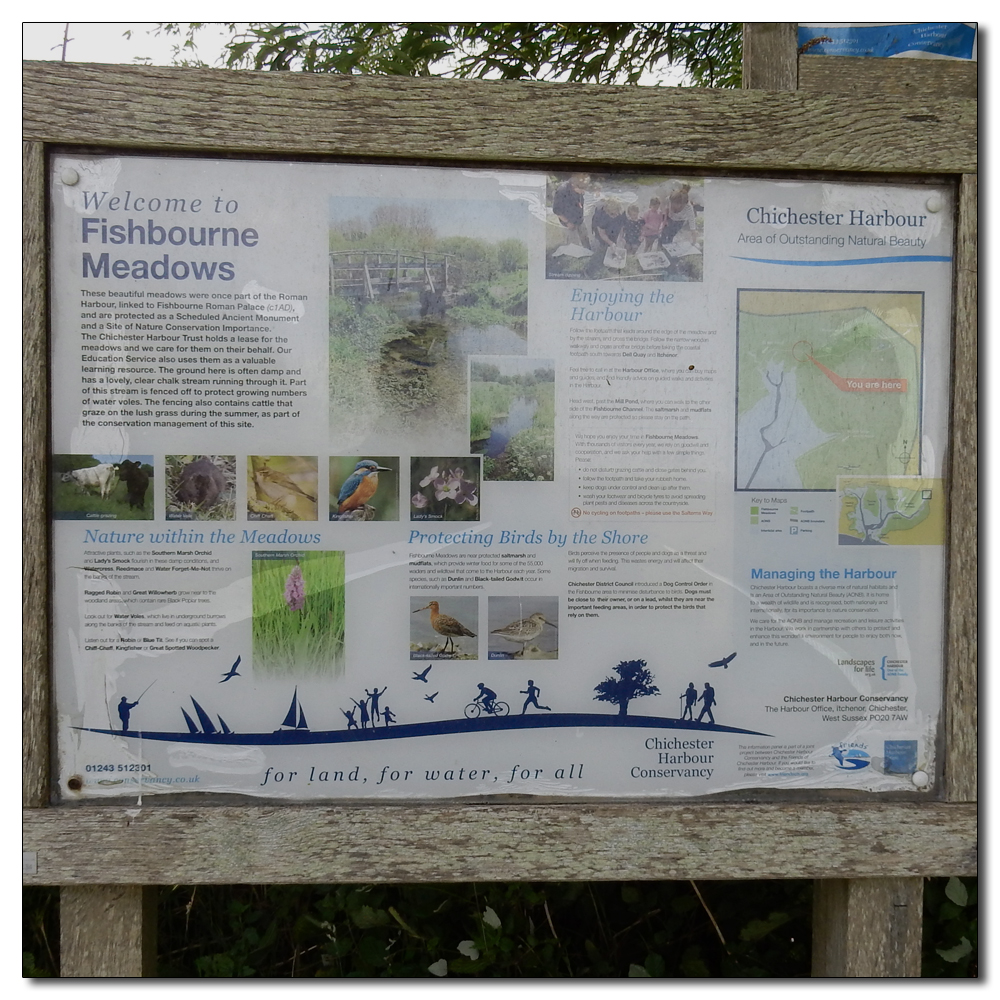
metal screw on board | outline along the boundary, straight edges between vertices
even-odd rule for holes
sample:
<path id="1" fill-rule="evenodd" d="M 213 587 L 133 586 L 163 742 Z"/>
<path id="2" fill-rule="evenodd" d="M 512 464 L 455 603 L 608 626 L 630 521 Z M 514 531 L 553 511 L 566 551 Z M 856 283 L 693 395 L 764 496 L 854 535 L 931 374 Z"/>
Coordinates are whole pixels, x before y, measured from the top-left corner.
<path id="1" fill-rule="evenodd" d="M 913 772 L 911 779 L 913 784 L 918 788 L 925 788 L 929 783 L 929 776 L 925 771 L 920 770 Z"/>
<path id="2" fill-rule="evenodd" d="M 75 186 L 79 181 L 79 174 L 75 169 L 67 167 L 62 170 L 60 174 L 60 179 L 63 184 L 67 186 Z"/>
<path id="3" fill-rule="evenodd" d="M 943 207 L 943 201 L 940 195 L 934 194 L 929 196 L 926 202 L 926 207 L 929 212 L 934 213 L 940 212 Z"/>

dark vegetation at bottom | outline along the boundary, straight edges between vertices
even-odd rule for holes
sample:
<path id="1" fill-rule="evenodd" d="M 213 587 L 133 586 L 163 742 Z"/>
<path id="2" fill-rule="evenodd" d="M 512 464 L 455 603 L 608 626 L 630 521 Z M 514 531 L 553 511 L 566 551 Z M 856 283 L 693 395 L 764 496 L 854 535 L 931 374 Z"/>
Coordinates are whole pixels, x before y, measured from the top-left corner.
<path id="1" fill-rule="evenodd" d="M 158 971 L 159 977 L 432 977 L 436 975 L 484 977 L 554 977 L 787 978 L 810 975 L 812 880 L 770 880 L 753 882 L 709 881 L 558 883 L 487 883 L 333 886 L 167 886 L 159 888 Z M 930 977 L 976 977 L 976 879 L 928 879 L 925 886 L 923 975 Z M 58 968 L 58 890 L 53 888 L 24 889 L 24 976 L 55 976 Z"/>

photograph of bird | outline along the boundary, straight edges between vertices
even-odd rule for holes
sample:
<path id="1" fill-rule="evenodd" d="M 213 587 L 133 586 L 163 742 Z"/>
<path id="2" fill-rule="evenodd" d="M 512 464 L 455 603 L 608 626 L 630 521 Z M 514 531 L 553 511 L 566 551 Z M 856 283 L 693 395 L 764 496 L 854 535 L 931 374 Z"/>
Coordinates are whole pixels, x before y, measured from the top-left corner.
<path id="1" fill-rule="evenodd" d="M 378 473 L 395 471 L 389 468 L 380 466 L 372 459 L 365 459 L 358 462 L 353 473 L 345 480 L 340 489 L 337 501 L 339 514 L 346 514 L 351 511 L 370 507 L 368 501 L 373 497 L 378 487 Z"/>
<path id="2" fill-rule="evenodd" d="M 425 670 L 418 672 L 413 672 L 412 679 L 426 683 L 429 683 L 427 675 L 432 668 L 433 664 L 430 664 Z"/>
<path id="3" fill-rule="evenodd" d="M 218 683 L 223 683 L 234 677 L 244 676 L 238 673 L 237 669 L 241 661 L 241 655 L 238 655 L 236 660 L 227 673 L 223 675 L 222 679 Z"/>
<path id="4" fill-rule="evenodd" d="M 548 621 L 541 612 L 537 612 L 524 619 L 518 620 L 500 628 L 491 630 L 491 633 L 509 641 L 521 644 L 521 650 L 513 655 L 518 656 L 523 655 L 525 646 L 528 642 L 533 641 L 541 632 L 544 626 L 548 625 L 553 628 L 558 628 L 553 623 Z"/>
<path id="5" fill-rule="evenodd" d="M 445 636 L 445 643 L 440 650 L 442 654 L 447 653 L 449 643 L 453 654 L 456 650 L 454 637 L 466 636 L 475 638 L 476 634 L 469 630 L 455 618 L 448 615 L 441 614 L 439 610 L 439 602 L 432 600 L 429 604 L 412 612 L 414 614 L 424 610 L 430 610 L 430 619 L 432 628 L 441 635 Z"/>
<path id="6" fill-rule="evenodd" d="M 432 703 L 434 702 L 434 700 L 440 692 L 435 692 L 433 695 L 424 696 L 424 700 L 426 700 Z"/>

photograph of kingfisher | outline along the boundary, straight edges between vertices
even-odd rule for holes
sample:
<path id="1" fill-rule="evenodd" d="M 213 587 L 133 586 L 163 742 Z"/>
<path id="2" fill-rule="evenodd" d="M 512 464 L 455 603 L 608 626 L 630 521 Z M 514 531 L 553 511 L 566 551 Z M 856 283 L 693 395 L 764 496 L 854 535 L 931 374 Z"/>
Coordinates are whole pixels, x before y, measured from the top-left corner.
<path id="1" fill-rule="evenodd" d="M 398 458 L 384 457 L 369 458 L 352 456 L 341 456 L 330 458 L 330 520 L 355 521 L 377 521 L 398 520 Z"/>
<path id="2" fill-rule="evenodd" d="M 449 597 L 448 610 L 454 614 L 442 614 L 439 601 L 431 601 L 418 607 L 412 605 L 419 602 L 420 598 L 411 598 L 411 616 L 429 609 L 431 618 L 411 618 L 411 636 L 410 659 L 424 659 L 448 656 L 459 659 L 476 659 L 478 655 L 476 644 L 457 644 L 455 640 L 463 637 L 476 638 L 478 634 L 462 623 L 467 622 L 478 629 L 478 598 L 462 597 Z M 444 644 L 437 648 L 437 636 L 444 636 Z"/>

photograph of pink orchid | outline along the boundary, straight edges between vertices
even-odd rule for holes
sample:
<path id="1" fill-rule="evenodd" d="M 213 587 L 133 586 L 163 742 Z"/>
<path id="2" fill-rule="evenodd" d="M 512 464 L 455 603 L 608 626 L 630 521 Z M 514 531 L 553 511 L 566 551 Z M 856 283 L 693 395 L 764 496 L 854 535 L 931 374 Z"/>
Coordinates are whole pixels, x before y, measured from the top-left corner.
<path id="1" fill-rule="evenodd" d="M 410 521 L 428 520 L 477 521 L 481 518 L 479 497 L 481 478 L 481 460 L 478 456 L 442 457 L 419 457 L 411 459 L 410 506 Z"/>

